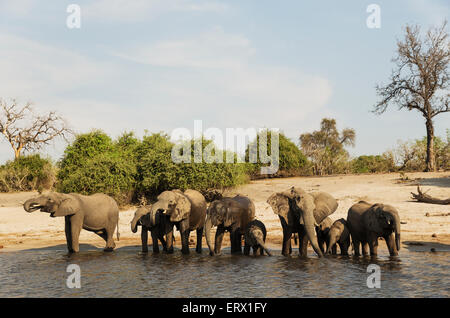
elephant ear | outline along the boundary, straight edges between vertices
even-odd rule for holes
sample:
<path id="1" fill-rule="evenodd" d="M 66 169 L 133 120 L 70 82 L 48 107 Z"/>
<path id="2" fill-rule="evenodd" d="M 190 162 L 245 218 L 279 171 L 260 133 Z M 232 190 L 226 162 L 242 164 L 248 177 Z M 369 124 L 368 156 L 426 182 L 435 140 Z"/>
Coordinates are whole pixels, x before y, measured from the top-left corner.
<path id="1" fill-rule="evenodd" d="M 227 205 L 229 206 L 224 206 L 222 211 L 224 216 L 224 227 L 228 227 L 237 222 L 238 222 L 240 217 L 242 208 L 235 205 Z"/>
<path id="2" fill-rule="evenodd" d="M 188 218 L 191 210 L 191 203 L 189 199 L 182 193 L 177 191 L 178 192 L 174 192 L 176 198 L 175 201 L 175 205 L 174 209 L 172 209 L 170 216 L 170 221 L 173 222 L 178 222 L 184 219 Z"/>
<path id="3" fill-rule="evenodd" d="M 79 211 L 80 208 L 78 200 L 72 197 L 68 197 L 63 199 L 53 215 L 55 217 L 72 215 Z"/>
<path id="4" fill-rule="evenodd" d="M 271 206 L 274 213 L 280 216 L 288 223 L 288 213 L 290 208 L 289 204 L 289 200 L 287 196 L 285 194 L 281 193 L 274 193 L 267 199 L 267 203 Z"/>

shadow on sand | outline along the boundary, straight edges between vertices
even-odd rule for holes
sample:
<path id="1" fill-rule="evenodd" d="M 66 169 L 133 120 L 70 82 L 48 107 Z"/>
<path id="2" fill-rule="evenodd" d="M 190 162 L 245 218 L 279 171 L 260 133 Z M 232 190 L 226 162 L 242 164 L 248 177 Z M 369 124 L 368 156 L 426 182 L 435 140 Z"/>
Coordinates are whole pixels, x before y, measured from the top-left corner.
<path id="1" fill-rule="evenodd" d="M 414 252 L 450 252 L 450 245 L 448 244 L 438 243 L 434 242 L 416 241 L 404 241 L 403 244 L 407 246 L 404 247 L 409 251 Z"/>

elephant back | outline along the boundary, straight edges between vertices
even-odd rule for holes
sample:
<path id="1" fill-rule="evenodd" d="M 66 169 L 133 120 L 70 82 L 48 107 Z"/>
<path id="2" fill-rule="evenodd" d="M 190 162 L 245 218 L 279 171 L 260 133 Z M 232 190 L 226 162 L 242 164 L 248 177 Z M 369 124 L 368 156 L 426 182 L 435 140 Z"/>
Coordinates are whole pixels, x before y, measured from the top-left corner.
<path id="1" fill-rule="evenodd" d="M 314 197 L 314 201 L 315 206 L 314 213 L 314 217 L 318 225 L 323 221 L 330 215 L 335 212 L 338 206 L 337 200 L 329 194 L 325 192 L 315 192 L 310 194 Z"/>

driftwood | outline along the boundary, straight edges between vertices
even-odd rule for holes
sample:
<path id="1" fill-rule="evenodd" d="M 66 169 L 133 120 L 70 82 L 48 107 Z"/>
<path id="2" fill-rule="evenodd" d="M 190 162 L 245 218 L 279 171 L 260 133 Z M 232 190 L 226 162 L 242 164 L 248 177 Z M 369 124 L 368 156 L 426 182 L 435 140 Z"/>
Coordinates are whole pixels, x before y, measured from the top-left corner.
<path id="1" fill-rule="evenodd" d="M 419 186 L 417 186 L 418 195 L 412 192 L 411 193 L 414 199 L 418 201 L 418 202 L 422 202 L 426 203 L 435 204 L 446 205 L 450 204 L 450 198 L 446 199 L 438 199 L 430 196 L 425 193 L 422 193 Z"/>

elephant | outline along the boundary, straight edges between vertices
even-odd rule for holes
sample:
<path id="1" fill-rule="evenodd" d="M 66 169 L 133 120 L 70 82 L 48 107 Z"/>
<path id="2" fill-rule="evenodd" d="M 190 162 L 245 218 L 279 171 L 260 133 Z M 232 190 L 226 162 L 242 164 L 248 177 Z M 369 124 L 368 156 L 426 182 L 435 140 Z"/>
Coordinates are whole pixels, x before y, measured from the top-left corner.
<path id="1" fill-rule="evenodd" d="M 308 241 L 310 241 L 313 248 L 319 257 L 324 256 L 319 246 L 315 231 L 315 226 L 319 224 L 328 216 L 335 212 L 338 206 L 336 199 L 329 194 L 324 192 L 312 192 L 308 193 L 300 188 L 293 187 L 288 190 L 273 194 L 267 199 L 267 203 L 272 207 L 274 213 L 278 215 L 283 229 L 283 237 L 282 254 L 288 257 L 291 253 L 291 237 L 293 233 L 298 233 L 299 239 L 299 252 L 300 256 L 307 256 L 307 251 Z"/>
<path id="2" fill-rule="evenodd" d="M 119 214 L 119 209 L 115 200 L 107 195 L 99 193 L 87 196 L 75 193 L 67 194 L 52 192 L 51 193 L 39 195 L 26 201 L 23 206 L 25 211 L 30 213 L 38 210 L 49 213 L 51 217 L 65 216 L 65 231 L 67 246 L 69 253 L 79 252 L 79 236 L 82 228 L 95 233 L 104 239 L 106 243 L 105 251 L 112 251 L 115 247 L 113 235 L 117 225 L 117 240 L 120 236 L 118 228 Z"/>
<path id="3" fill-rule="evenodd" d="M 348 255 L 348 250 L 350 246 L 350 234 L 347 223 L 345 219 L 342 218 L 335 221 L 332 225 L 327 234 L 327 247 L 326 254 L 332 253 L 330 254 L 337 255 L 337 244 L 340 246 L 341 255 Z"/>
<path id="4" fill-rule="evenodd" d="M 397 209 L 389 205 L 380 203 L 372 204 L 364 201 L 360 201 L 352 206 L 348 211 L 347 222 L 353 243 L 355 255 L 359 257 L 359 245 L 362 244 L 362 251 L 363 255 L 367 255 L 367 244 L 369 247 L 371 256 L 377 256 L 378 237 L 383 237 L 386 243 L 391 256 L 397 256 L 400 249 L 400 220 Z"/>
<path id="5" fill-rule="evenodd" d="M 244 255 L 249 255 L 251 247 L 254 255 L 264 255 L 264 250 L 269 256 L 273 255 L 271 253 L 265 245 L 266 236 L 267 232 L 264 223 L 259 220 L 255 219 L 247 224 L 244 236 L 245 243 L 244 248 Z"/>
<path id="6" fill-rule="evenodd" d="M 157 202 L 152 205 L 150 212 L 150 220 L 151 224 L 155 224 L 158 211 L 169 217 L 169 226 L 170 230 L 167 233 L 167 251 L 173 251 L 173 225 L 180 231 L 182 248 L 182 254 L 189 254 L 189 238 L 190 232 L 196 230 L 197 238 L 196 253 L 202 253 L 202 242 L 203 228 L 205 223 L 206 211 L 206 201 L 203 195 L 199 192 L 195 190 L 189 189 L 183 192 L 177 189 L 176 190 L 166 191 L 162 192 L 157 198 Z"/>
<path id="7" fill-rule="evenodd" d="M 153 249 L 153 253 L 159 253 L 158 239 L 160 241 L 163 247 L 163 251 L 170 253 L 173 253 L 173 246 L 170 251 L 167 248 L 167 244 L 164 235 L 172 235 L 173 231 L 173 224 L 171 223 L 168 215 L 164 215 L 161 211 L 156 211 L 155 223 L 152 223 L 152 219 L 150 217 L 150 213 L 153 205 L 147 205 L 138 208 L 131 222 L 131 231 L 136 234 L 137 230 L 137 226 L 141 226 L 141 230 L 142 252 L 147 254 L 148 250 L 148 232 L 151 231 Z"/>
<path id="8" fill-rule="evenodd" d="M 232 198 L 228 197 L 218 200 L 213 201 L 208 208 L 205 224 L 205 234 L 206 240 L 211 256 L 220 254 L 222 242 L 225 231 L 230 232 L 231 250 L 232 254 L 242 254 L 242 237 L 246 228 L 248 223 L 255 219 L 255 206 L 252 200 L 245 196 L 237 195 Z M 210 231 L 213 226 L 217 226 L 214 250 L 212 248 L 210 236 Z"/>
<path id="9" fill-rule="evenodd" d="M 319 247 L 322 253 L 325 253 L 326 248 L 323 246 L 327 245 L 327 235 L 333 222 L 329 217 L 326 217 L 319 225 L 315 227 Z"/>

